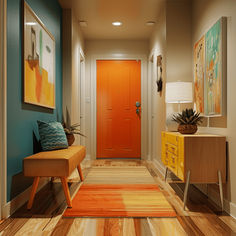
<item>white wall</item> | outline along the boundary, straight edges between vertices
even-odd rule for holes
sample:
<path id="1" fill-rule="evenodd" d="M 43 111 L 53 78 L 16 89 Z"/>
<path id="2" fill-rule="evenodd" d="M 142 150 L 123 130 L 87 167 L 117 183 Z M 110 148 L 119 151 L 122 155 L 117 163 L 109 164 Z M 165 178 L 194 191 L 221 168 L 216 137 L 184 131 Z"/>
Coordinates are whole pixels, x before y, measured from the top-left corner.
<path id="1" fill-rule="evenodd" d="M 146 61 L 148 54 L 148 41 L 141 41 L 119 40 L 89 40 L 85 41 L 85 45 L 86 51 L 85 50 L 86 62 L 86 75 L 85 84 L 86 82 L 85 89 L 85 102 L 86 106 L 85 115 L 86 124 L 85 135 L 87 136 L 86 141 L 87 155 L 92 159 L 96 159 L 95 150 L 91 148 L 95 146 L 95 137 L 92 137 L 94 129 L 96 129 L 93 124 L 95 122 L 92 122 L 95 116 L 93 112 L 96 108 L 94 109 L 95 104 L 94 99 L 94 83 L 93 79 L 95 71 L 95 67 L 94 62 L 95 58 L 97 59 L 111 58 L 122 59 L 130 57 L 134 58 L 139 57 L 144 57 L 144 64 L 142 68 L 142 73 L 145 75 L 143 79 L 147 79 L 147 68 Z"/>
<path id="2" fill-rule="evenodd" d="M 228 136 L 227 137 L 228 143 L 228 181 L 225 192 L 225 195 L 227 199 L 226 203 L 226 207 L 230 210 L 233 215 L 236 216 L 236 170 L 235 172 L 236 166 L 236 127 L 235 123 L 236 119 L 236 111 L 235 107 L 236 93 L 235 94 L 236 82 L 235 58 L 236 50 L 236 0 L 194 0 L 192 7 L 192 49 L 194 44 L 219 18 L 223 16 L 227 17 L 227 128 L 218 128 L 214 127 L 208 128 L 201 128 L 201 131 L 209 133 L 214 133 Z M 219 118 L 213 123 L 220 123 L 221 118 Z M 209 190 L 212 191 L 212 195 L 214 195 L 213 190 Z M 213 126 L 221 126 L 219 125 L 210 125 Z"/>
<path id="3" fill-rule="evenodd" d="M 73 12 L 73 10 L 69 9 L 64 9 L 63 12 L 63 113 L 65 117 L 67 107 L 71 117 L 71 122 L 72 124 L 76 123 L 80 123 L 80 63 L 80 49 L 84 50 L 84 39 L 79 26 L 78 21 Z M 80 138 L 77 134 L 75 143 L 79 144 Z"/>

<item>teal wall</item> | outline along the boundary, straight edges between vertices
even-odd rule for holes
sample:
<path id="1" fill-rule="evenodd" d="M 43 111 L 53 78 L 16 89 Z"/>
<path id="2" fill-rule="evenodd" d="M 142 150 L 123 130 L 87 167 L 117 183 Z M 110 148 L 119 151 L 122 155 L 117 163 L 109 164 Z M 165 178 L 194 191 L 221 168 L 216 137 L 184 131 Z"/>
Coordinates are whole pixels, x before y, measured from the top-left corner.
<path id="1" fill-rule="evenodd" d="M 56 109 L 52 110 L 23 103 L 22 72 L 22 51 L 21 47 L 22 37 L 21 22 L 22 13 L 21 0 L 8 0 L 7 3 L 7 200 L 9 201 L 29 186 L 32 182 L 31 178 L 25 178 L 22 173 L 22 162 L 23 158 L 33 153 L 33 133 L 35 133 L 38 138 L 38 134 L 36 120 L 61 120 L 62 116 L 62 34 L 62 10 L 57 0 L 28 0 L 26 1 L 48 29 L 54 36 L 56 44 L 56 96 Z"/>

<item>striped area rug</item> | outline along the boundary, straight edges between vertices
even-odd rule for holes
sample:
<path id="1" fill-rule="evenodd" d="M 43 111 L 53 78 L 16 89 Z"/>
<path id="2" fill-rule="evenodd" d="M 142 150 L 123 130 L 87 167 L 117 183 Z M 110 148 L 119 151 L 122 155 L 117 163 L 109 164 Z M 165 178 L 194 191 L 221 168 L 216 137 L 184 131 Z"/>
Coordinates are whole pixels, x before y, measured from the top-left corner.
<path id="1" fill-rule="evenodd" d="M 173 217 L 177 215 L 162 193 L 157 186 L 157 185 L 152 177 L 146 167 L 142 166 L 122 167 L 113 166 L 115 167 L 93 167 L 86 178 L 83 184 L 78 191 L 72 202 L 72 208 L 66 210 L 63 216 L 68 217 Z"/>

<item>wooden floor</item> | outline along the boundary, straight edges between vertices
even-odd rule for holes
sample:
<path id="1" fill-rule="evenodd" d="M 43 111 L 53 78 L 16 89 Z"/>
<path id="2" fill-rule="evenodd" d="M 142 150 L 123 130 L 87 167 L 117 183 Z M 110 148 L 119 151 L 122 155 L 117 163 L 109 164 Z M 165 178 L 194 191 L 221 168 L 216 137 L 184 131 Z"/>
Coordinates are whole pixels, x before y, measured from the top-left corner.
<path id="1" fill-rule="evenodd" d="M 27 211 L 25 205 L 9 218 L 0 223 L 0 235 L 35 235 L 57 235 L 61 236 L 66 235 L 76 235 L 93 236 L 95 235 L 116 236 L 120 235 L 125 236 L 133 236 L 174 235 L 236 235 L 236 220 L 226 214 L 218 211 L 198 189 L 192 186 L 190 187 L 189 196 L 189 200 L 187 204 L 187 210 L 183 212 L 183 184 L 166 184 L 151 162 L 132 160 L 123 161 L 117 160 L 97 160 L 95 161 L 85 161 L 82 166 L 85 177 L 92 166 L 138 166 L 143 165 L 147 167 L 157 184 L 177 213 L 177 218 L 62 218 L 62 214 L 66 207 L 65 198 L 59 181 L 55 180 L 53 184 L 46 185 L 36 196 L 34 205 L 31 211 Z M 79 177 L 75 174 L 71 180 L 70 188 L 71 194 L 75 194 L 80 186 Z"/>

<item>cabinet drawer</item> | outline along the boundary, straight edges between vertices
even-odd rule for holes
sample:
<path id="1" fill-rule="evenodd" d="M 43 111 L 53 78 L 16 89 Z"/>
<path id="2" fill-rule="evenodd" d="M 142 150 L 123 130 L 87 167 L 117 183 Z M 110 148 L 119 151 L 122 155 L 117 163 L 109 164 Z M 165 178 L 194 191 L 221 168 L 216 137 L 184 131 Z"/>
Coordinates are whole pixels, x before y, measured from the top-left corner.
<path id="1" fill-rule="evenodd" d="M 177 156 L 178 156 L 178 147 L 172 144 L 168 143 L 166 143 L 165 146 L 166 150 L 171 153 L 172 153 Z"/>
<path id="2" fill-rule="evenodd" d="M 174 154 L 167 151 L 166 154 L 168 158 L 168 165 L 177 175 L 177 159 L 178 161 L 177 156 L 174 155 Z"/>
<path id="3" fill-rule="evenodd" d="M 170 134 L 166 134 L 165 137 L 166 142 L 171 144 L 177 146 L 178 144 L 179 137 L 175 135 Z"/>
<path id="4" fill-rule="evenodd" d="M 168 155 L 165 153 L 163 153 L 162 156 L 162 161 L 164 165 L 168 166 L 169 162 Z"/>

